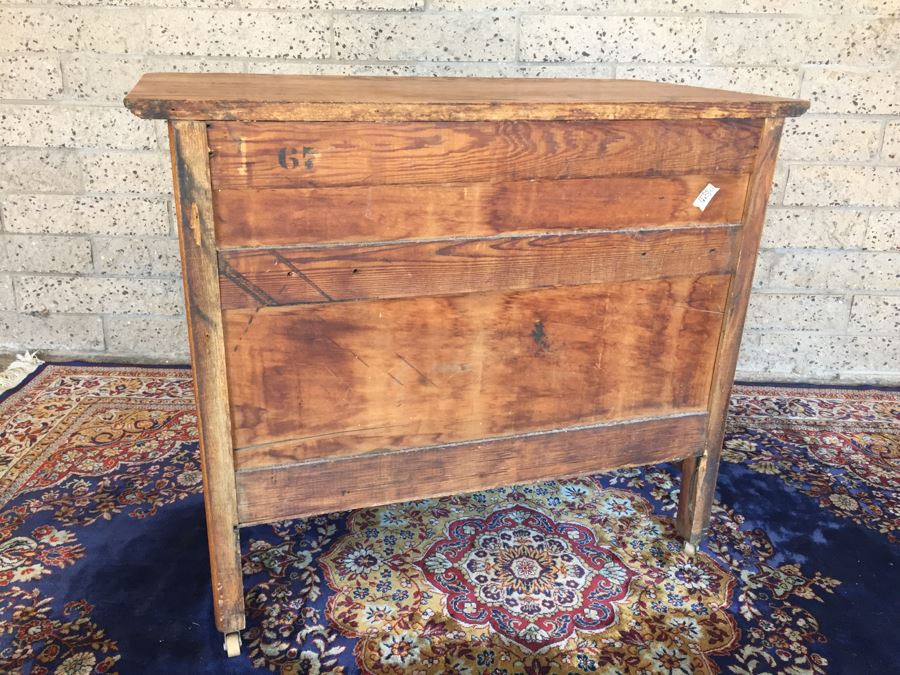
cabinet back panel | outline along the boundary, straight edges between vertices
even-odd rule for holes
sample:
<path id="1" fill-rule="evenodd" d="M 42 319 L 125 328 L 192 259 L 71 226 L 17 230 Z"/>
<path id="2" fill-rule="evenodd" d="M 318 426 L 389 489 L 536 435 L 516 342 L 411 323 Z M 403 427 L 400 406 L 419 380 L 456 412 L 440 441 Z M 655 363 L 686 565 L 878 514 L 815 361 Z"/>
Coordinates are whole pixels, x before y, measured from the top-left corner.
<path id="1" fill-rule="evenodd" d="M 460 295 L 227 310 L 223 313 L 229 392 L 237 466 L 258 467 L 311 459 L 448 443 L 604 421 L 705 409 L 728 285 L 729 275 L 706 275 L 521 291 L 497 291 Z"/>

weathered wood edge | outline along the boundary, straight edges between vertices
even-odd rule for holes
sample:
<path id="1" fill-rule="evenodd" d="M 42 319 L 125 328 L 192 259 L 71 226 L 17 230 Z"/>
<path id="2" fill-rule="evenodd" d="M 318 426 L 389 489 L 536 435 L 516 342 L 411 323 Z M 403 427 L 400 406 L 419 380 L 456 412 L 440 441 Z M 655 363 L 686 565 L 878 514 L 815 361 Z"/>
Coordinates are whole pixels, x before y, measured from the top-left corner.
<path id="1" fill-rule="evenodd" d="M 271 121 L 287 120 L 324 121 L 442 121 L 466 121 L 514 119 L 540 120 L 754 118 L 800 115 L 808 106 L 808 102 L 792 98 L 765 96 L 704 87 L 640 80 L 505 77 L 499 78 L 373 76 L 281 75 L 227 73 L 145 73 L 125 98 L 125 106 L 140 117 L 170 119 Z"/>
<path id="2" fill-rule="evenodd" d="M 555 430 L 391 452 L 245 470 L 237 472 L 238 506 L 242 526 L 415 499 L 434 498 L 460 492 L 584 475 L 617 468 L 677 460 L 701 452 L 708 415 L 705 411 L 680 413 L 666 417 L 634 419 L 563 430 Z M 304 484 L 304 495 L 292 499 L 286 487 Z M 616 450 L 601 455 L 593 450 L 599 445 Z M 563 458 L 569 470 L 560 475 L 556 467 Z"/>
<path id="3" fill-rule="evenodd" d="M 711 117 L 768 117 L 788 114 L 806 106 L 806 101 L 689 85 L 629 79 L 504 77 L 500 78 L 466 77 L 350 76 L 225 73 L 177 73 L 153 72 L 144 74 L 126 98 L 126 105 L 137 111 L 166 118 L 180 113 L 208 121 L 217 113 L 257 120 L 273 115 L 301 115 L 295 119 L 310 119 L 308 115 L 335 115 L 353 121 L 370 112 L 383 121 L 383 115 L 400 115 L 406 120 L 417 114 L 436 115 L 439 120 L 455 113 L 484 120 L 486 115 L 499 114 L 504 119 L 523 119 L 522 115 L 557 116 L 562 120 L 585 114 L 587 119 L 628 118 L 630 114 L 656 119 L 682 115 L 688 118 Z"/>
<path id="4" fill-rule="evenodd" d="M 702 539 L 708 526 L 715 490 L 730 395 L 734 380 L 743 329 L 768 200 L 771 188 L 784 119 L 767 119 L 761 132 L 758 152 L 748 189 L 738 247 L 738 258 L 730 288 L 724 316 L 723 325 L 709 399 L 709 416 L 706 445 L 702 454 L 685 460 L 682 465 L 682 480 L 677 519 L 678 531 L 688 543 L 695 545 Z"/>
<path id="5" fill-rule="evenodd" d="M 645 102 L 585 104 L 546 104 L 524 105 L 520 103 L 458 104 L 431 103 L 415 104 L 337 103 L 255 102 L 200 100 L 187 102 L 138 99 L 126 97 L 123 104 L 136 116 L 146 119 L 169 119 L 215 121 L 337 121 L 357 122 L 368 121 L 390 122 L 413 121 L 497 121 L 510 119 L 539 121 L 657 119 L 743 119 L 799 116 L 809 108 L 809 102 L 800 100 L 779 102 L 750 102 L 719 107 L 685 103 L 650 104 Z"/>
<path id="6" fill-rule="evenodd" d="M 200 430 L 200 446 L 205 508 L 216 625 L 224 633 L 238 632 L 245 627 L 245 622 L 233 456 L 226 378 L 225 357 L 214 232 L 206 125 L 202 122 L 179 121 L 168 124 L 185 298 L 187 306 L 190 349 L 197 411 Z"/>

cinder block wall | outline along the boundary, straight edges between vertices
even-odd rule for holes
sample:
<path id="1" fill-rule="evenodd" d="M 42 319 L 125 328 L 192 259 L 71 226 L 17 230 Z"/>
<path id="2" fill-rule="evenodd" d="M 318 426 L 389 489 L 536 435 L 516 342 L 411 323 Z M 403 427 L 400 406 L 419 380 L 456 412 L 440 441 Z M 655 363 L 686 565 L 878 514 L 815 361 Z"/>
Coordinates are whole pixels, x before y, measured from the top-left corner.
<path id="1" fill-rule="evenodd" d="M 739 369 L 743 378 L 898 382 L 900 373 L 900 0 L 297 0 L 73 0 L 61 2 L 0 2 L 0 350 L 37 349 L 50 356 L 185 362 L 187 353 L 164 127 L 134 118 L 121 107 L 122 96 L 144 71 L 191 71 L 637 78 L 720 87 L 812 99 L 811 113 L 787 126 Z"/>

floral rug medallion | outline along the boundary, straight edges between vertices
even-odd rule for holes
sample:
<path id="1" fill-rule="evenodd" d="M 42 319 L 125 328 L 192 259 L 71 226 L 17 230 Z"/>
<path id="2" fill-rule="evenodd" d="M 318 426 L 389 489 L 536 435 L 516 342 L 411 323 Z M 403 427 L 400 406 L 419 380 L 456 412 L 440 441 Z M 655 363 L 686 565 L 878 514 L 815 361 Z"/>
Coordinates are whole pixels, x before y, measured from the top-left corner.
<path id="1" fill-rule="evenodd" d="M 532 651 L 565 641 L 576 630 L 601 631 L 616 621 L 616 604 L 627 596 L 630 581 L 635 575 L 613 552 L 598 545 L 595 536 L 589 529 L 574 523 L 557 523 L 547 516 L 526 507 L 511 507 L 497 511 L 483 519 L 463 519 L 452 522 L 448 528 L 448 538 L 437 541 L 417 564 L 434 587 L 447 595 L 447 612 L 462 624 L 489 625 L 496 631 Z"/>
<path id="2" fill-rule="evenodd" d="M 360 638 L 355 651 L 360 670 L 373 673 L 520 672 L 540 671 L 583 672 L 601 667 L 692 672 L 716 672 L 709 656 L 730 649 L 740 635 L 729 609 L 737 580 L 704 553 L 686 558 L 670 517 L 655 516 L 652 505 L 637 492 L 601 487 L 589 478 L 494 490 L 357 511 L 348 516 L 347 529 L 318 560 L 333 594 L 326 603 L 325 617 L 343 634 Z"/>

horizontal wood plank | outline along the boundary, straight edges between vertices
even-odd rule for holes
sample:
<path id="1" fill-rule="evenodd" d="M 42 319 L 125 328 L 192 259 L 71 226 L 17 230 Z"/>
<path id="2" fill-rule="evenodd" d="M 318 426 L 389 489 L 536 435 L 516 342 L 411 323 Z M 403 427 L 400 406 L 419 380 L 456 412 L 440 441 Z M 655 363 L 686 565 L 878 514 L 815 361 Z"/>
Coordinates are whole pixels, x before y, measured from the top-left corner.
<path id="1" fill-rule="evenodd" d="M 222 307 L 226 309 L 454 294 L 505 289 L 522 289 L 731 272 L 736 252 L 737 226 L 687 229 L 512 237 L 430 242 L 409 242 L 386 245 L 234 250 L 219 254 Z"/>
<path id="2" fill-rule="evenodd" d="M 699 413 L 658 419 L 631 421 L 599 426 L 483 441 L 370 456 L 238 472 L 236 476 L 240 520 L 245 525 L 308 516 L 341 510 L 451 494 L 552 478 L 558 479 L 625 467 L 676 460 L 697 454 L 702 446 L 707 415 Z"/>
<path id="3" fill-rule="evenodd" d="M 752 165 L 761 126 L 760 120 L 566 122 L 400 123 L 396 124 L 352 123 L 276 123 L 213 122 L 209 126 L 213 188 L 276 188 L 357 185 L 425 184 L 463 182 L 501 182 L 537 179 L 562 179 L 617 175 L 673 175 L 707 173 L 746 173 Z"/>
<path id="4" fill-rule="evenodd" d="M 224 311 L 226 349 L 236 462 L 245 467 L 468 440 L 561 426 L 705 408 L 729 275 L 717 275 L 533 290 Z"/>
<path id="5" fill-rule="evenodd" d="M 807 101 L 680 85 L 628 80 L 545 78 L 478 78 L 366 77 L 220 73 L 148 73 L 125 98 L 125 105 L 139 117 L 209 120 L 365 120 L 382 121 L 421 120 L 576 119 L 756 118 L 799 114 L 809 106 Z"/>
<path id="6" fill-rule="evenodd" d="M 747 174 L 695 175 L 643 177 L 618 176 L 581 179 L 421 185 L 369 185 L 321 188 L 225 189 L 214 192 L 218 248 L 378 241 L 586 229 L 614 229 L 650 226 L 667 227 L 740 222 L 748 178 Z M 703 212 L 692 204 L 700 192 L 710 181 L 720 190 Z"/>

